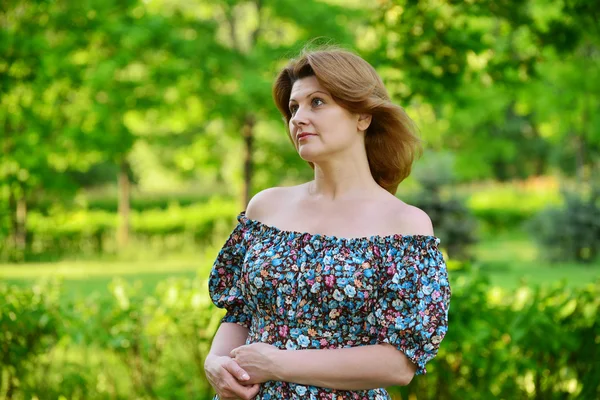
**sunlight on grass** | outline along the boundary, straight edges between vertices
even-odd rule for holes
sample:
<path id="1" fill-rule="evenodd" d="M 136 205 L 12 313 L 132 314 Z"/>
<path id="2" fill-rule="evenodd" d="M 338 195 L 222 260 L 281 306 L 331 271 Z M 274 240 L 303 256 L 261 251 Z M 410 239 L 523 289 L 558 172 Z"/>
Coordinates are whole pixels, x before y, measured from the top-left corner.
<path id="1" fill-rule="evenodd" d="M 9 279 L 13 278 L 26 279 L 49 277 L 61 277 L 71 279 L 86 279 L 94 277 L 111 277 L 117 275 L 135 275 L 143 273 L 168 273 L 177 272 L 196 271 L 201 264 L 196 260 L 181 261 L 179 260 L 167 260 L 150 262 L 146 261 L 124 262 L 78 261 L 67 261 L 52 263 L 34 263 L 22 265 L 8 264 L 0 265 L 0 278 Z"/>
<path id="2" fill-rule="evenodd" d="M 491 263 L 498 262 L 504 262 L 508 263 L 517 262 L 532 262 L 539 259 L 539 251 L 535 243 L 524 233 L 510 232 L 488 239 L 483 240 L 475 249 L 475 254 L 478 260 Z"/>
<path id="3" fill-rule="evenodd" d="M 34 263 L 18 265 L 12 264 L 0 264 L 0 279 L 24 286 L 30 285 L 38 279 L 51 278 L 61 279 L 66 293 L 71 297 L 97 292 L 108 294 L 107 287 L 113 278 L 120 277 L 130 282 L 140 281 L 145 293 L 152 293 L 159 281 L 173 277 L 193 278 L 198 276 L 206 280 L 218 248 L 209 248 L 202 256 L 148 261 L 66 261 L 51 263 Z M 549 264 L 540 256 L 540 252 L 533 240 L 523 231 L 510 231 L 486 238 L 476 245 L 474 251 L 477 261 L 475 265 L 480 271 L 489 274 L 492 284 L 508 289 L 514 289 L 524 282 L 529 285 L 548 284 L 564 279 L 569 287 L 582 286 L 600 278 L 600 264 L 582 265 L 571 263 L 563 263 Z"/>
<path id="4" fill-rule="evenodd" d="M 0 279 L 19 286 L 25 287 L 33 285 L 37 281 L 43 279 L 57 279 L 61 281 L 65 296 L 64 301 L 74 300 L 95 293 L 103 297 L 110 296 L 108 286 L 114 278 L 122 278 L 131 283 L 139 282 L 143 293 L 149 295 L 153 293 L 156 285 L 160 282 L 170 278 L 183 278 L 192 279 L 198 276 L 207 279 L 211 261 L 207 263 L 208 257 L 197 257 L 195 258 L 151 261 L 120 262 L 94 261 L 67 261 L 52 263 L 33 263 L 20 265 L 10 264 L 0 265 Z"/>
<path id="5" fill-rule="evenodd" d="M 544 258 L 533 240 L 525 232 L 511 231 L 482 241 L 475 247 L 475 254 L 481 271 L 489 274 L 493 284 L 506 288 L 516 288 L 522 283 L 530 285 L 550 284 L 564 279 L 569 287 L 583 286 L 600 278 L 600 262 L 587 265 L 566 262 L 550 264 Z"/>

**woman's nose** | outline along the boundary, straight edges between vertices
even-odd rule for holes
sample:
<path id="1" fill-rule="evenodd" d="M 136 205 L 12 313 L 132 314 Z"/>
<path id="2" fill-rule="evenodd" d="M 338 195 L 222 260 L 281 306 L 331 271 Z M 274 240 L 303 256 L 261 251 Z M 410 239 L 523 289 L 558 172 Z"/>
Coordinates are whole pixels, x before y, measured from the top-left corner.
<path id="1" fill-rule="evenodd" d="M 292 122 L 295 126 L 306 125 L 308 122 L 307 118 L 306 113 L 302 107 L 299 107 L 296 111 L 291 120 Z"/>

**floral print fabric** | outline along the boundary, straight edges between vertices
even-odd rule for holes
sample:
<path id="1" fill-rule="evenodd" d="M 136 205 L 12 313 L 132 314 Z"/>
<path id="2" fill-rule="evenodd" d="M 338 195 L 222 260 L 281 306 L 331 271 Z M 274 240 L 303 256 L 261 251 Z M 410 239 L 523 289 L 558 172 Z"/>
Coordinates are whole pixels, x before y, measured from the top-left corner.
<path id="1" fill-rule="evenodd" d="M 218 255 L 209 278 L 209 292 L 215 305 L 228 311 L 221 322 L 237 323 L 250 329 L 246 344 L 264 342 L 285 350 L 318 349 L 333 349 L 390 342 L 418 366 L 416 374 L 426 374 L 425 364 L 436 356 L 439 346 L 447 331 L 447 319 L 451 294 L 445 262 L 438 246 L 440 241 L 437 237 L 424 235 L 396 235 L 347 238 L 282 230 L 248 218 L 243 211 L 237 217 L 238 223 Z M 269 381 L 262 384 L 257 399 L 391 399 L 383 388 L 355 391 L 340 390 L 283 382 Z"/>

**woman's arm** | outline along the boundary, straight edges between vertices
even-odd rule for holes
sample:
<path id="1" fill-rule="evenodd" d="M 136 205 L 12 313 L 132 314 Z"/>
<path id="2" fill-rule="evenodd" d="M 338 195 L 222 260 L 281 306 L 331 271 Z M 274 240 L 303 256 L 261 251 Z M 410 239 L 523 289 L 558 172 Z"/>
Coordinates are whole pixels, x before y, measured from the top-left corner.
<path id="1" fill-rule="evenodd" d="M 254 343 L 234 349 L 229 355 L 250 375 L 249 383 L 261 383 L 269 380 L 290 382 L 307 385 L 324 387 L 341 390 L 363 390 L 396 385 L 408 385 L 415 374 L 417 366 L 395 347 L 387 343 L 338 349 L 324 349 L 284 350 L 265 343 Z"/>
<path id="2" fill-rule="evenodd" d="M 221 356 L 229 356 L 232 349 L 244 345 L 248 336 L 249 329 L 239 324 L 223 322 L 220 325 L 215 335 L 207 358 L 214 356 L 220 357 Z"/>
<path id="3" fill-rule="evenodd" d="M 209 382 L 221 399 L 251 399 L 256 396 L 260 388 L 259 384 L 248 383 L 249 377 L 246 371 L 239 366 L 236 362 L 229 357 L 229 353 L 232 348 L 244 344 L 248 335 L 248 329 L 236 323 L 221 323 L 220 327 L 215 335 L 210 351 L 206 358 L 204 366 L 205 373 Z"/>
<path id="4" fill-rule="evenodd" d="M 339 349 L 299 350 L 283 350 L 273 354 L 273 373 L 277 380 L 330 388 L 341 390 L 363 390 L 396 385 L 407 385 L 412 380 L 417 367 L 400 351 L 388 343 Z"/>

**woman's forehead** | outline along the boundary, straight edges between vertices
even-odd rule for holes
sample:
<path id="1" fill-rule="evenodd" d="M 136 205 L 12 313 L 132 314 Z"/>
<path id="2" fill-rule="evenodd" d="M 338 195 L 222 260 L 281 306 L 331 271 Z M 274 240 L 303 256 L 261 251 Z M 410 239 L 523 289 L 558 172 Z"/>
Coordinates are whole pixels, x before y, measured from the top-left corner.
<path id="1" fill-rule="evenodd" d="M 325 94 L 329 95 L 328 91 L 324 88 L 321 85 L 315 76 L 309 76 L 297 80 L 293 85 L 290 95 L 290 101 L 297 101 L 303 98 L 308 96 L 317 91 Z"/>

